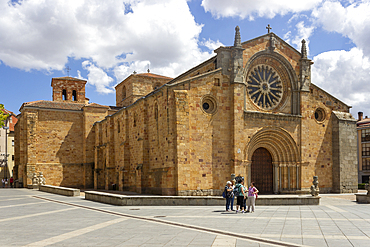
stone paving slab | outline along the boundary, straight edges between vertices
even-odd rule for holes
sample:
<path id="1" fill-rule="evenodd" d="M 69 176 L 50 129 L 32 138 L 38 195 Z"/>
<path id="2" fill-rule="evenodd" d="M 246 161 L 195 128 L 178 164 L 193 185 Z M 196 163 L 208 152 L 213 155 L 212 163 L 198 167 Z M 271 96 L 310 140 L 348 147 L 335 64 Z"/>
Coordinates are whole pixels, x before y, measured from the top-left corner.
<path id="1" fill-rule="evenodd" d="M 348 195 L 321 195 L 321 205 L 315 206 L 257 206 L 255 213 L 240 214 L 225 212 L 223 206 L 115 206 L 85 200 L 81 197 L 68 197 L 26 189 L 0 189 L 0 246 L 290 246 L 370 246 L 370 205 L 358 204 Z"/>

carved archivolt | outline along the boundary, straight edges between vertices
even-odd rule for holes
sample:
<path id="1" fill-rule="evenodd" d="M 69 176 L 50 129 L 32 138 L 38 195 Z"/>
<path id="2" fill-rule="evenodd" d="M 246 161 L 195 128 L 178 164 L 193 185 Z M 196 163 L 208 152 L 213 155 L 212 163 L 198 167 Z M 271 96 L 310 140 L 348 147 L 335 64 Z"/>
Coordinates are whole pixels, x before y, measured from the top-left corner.
<path id="1" fill-rule="evenodd" d="M 291 113 L 295 115 L 300 114 L 299 101 L 299 95 L 298 78 L 292 66 L 286 58 L 279 54 L 268 50 L 264 50 L 256 53 L 249 59 L 244 68 L 243 73 L 244 81 L 247 87 L 246 96 L 254 106 L 258 109 L 269 112 L 274 111 L 278 111 L 286 106 L 289 101 L 291 105 Z"/>
<path id="2" fill-rule="evenodd" d="M 299 161 L 299 155 L 298 148 L 294 140 L 289 133 L 281 128 L 271 127 L 264 127 L 254 134 L 251 139 L 246 148 L 246 161 L 251 161 L 252 155 L 256 149 L 262 147 L 267 149 L 270 153 L 274 162 L 279 164 L 281 166 L 287 166 L 296 165 Z"/>

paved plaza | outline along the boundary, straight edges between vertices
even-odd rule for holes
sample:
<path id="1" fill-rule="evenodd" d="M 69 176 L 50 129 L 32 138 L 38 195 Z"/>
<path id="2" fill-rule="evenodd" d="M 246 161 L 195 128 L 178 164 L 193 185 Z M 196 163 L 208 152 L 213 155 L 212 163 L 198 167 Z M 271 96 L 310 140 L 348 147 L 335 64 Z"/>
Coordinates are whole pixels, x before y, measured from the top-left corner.
<path id="1" fill-rule="evenodd" d="M 323 195 L 319 206 L 256 206 L 256 213 L 238 214 L 225 212 L 223 207 L 217 206 L 165 206 L 114 206 L 85 200 L 81 197 L 68 197 L 27 189 L 9 189 L 0 189 L 0 246 L 180 246 L 332 246 L 336 247 L 345 246 L 370 246 L 370 204 L 357 204 L 354 200 L 354 194 L 341 195 L 337 194 Z"/>

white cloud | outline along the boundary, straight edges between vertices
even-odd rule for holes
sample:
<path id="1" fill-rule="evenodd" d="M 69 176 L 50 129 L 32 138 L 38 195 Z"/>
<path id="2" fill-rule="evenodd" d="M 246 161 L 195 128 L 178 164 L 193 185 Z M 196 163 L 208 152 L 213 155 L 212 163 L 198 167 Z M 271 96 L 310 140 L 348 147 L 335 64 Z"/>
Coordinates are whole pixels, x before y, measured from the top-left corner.
<path id="1" fill-rule="evenodd" d="M 313 81 L 346 103 L 353 106 L 352 112 L 355 117 L 357 112 L 370 108 L 370 103 L 367 99 L 370 92 L 369 82 L 370 74 L 370 65 L 369 61 L 370 55 L 370 20 L 370 1 L 366 0 L 361 0 L 357 1 L 327 1 L 313 11 L 311 17 L 314 18 L 315 25 L 322 25 L 323 29 L 332 32 L 337 32 L 350 39 L 356 46 L 349 51 L 333 51 L 320 54 L 314 58 L 315 63 L 312 73 Z"/>
<path id="2" fill-rule="evenodd" d="M 224 46 L 219 40 L 215 41 L 208 39 L 209 40 L 205 40 L 201 42 L 200 41 L 200 45 L 207 47 L 210 50 L 214 50 L 221 46 Z"/>
<path id="3" fill-rule="evenodd" d="M 312 34 L 315 28 L 314 26 L 305 27 L 304 23 L 303 21 L 296 23 L 296 28 L 298 31 L 297 35 L 291 40 L 292 44 L 294 44 L 297 48 L 299 51 L 301 48 L 303 38 L 306 42 L 307 52 L 309 55 L 309 46 L 310 40 L 309 38 Z"/>
<path id="4" fill-rule="evenodd" d="M 90 60 L 93 65 L 85 65 L 87 69 L 100 68 L 103 73 L 114 71 L 115 77 L 120 80 L 130 74 L 133 69 L 143 73 L 147 69 L 141 65 L 150 63 L 152 73 L 165 73 L 170 76 L 181 73 L 211 56 L 213 51 L 202 51 L 199 46 L 199 35 L 202 29 L 202 25 L 196 23 L 185 0 L 108 0 L 104 1 L 94 0 L 55 0 L 51 1 L 33 0 L 22 1 L 18 4 L 9 4 L 9 0 L 0 0 L 0 45 L 0 61 L 9 66 L 27 70 L 62 70 L 69 58 Z M 106 83 L 97 81 L 92 83 L 96 86 L 98 91 L 106 93 L 111 90 Z M 213 41 L 209 41 L 210 46 Z"/>
<path id="5" fill-rule="evenodd" d="M 369 79 L 370 75 L 370 63 L 369 58 L 365 56 L 361 50 L 357 48 L 353 48 L 349 51 L 331 51 L 319 54 L 313 58 L 314 64 L 312 68 L 312 82 L 330 93 L 347 104 L 353 106 L 352 113 L 354 114 L 365 109 L 370 109 L 370 103 L 368 100 L 368 95 L 370 95 Z"/>
<path id="6" fill-rule="evenodd" d="M 266 0 L 262 1 L 250 0 L 203 0 L 202 5 L 206 12 L 210 12 L 214 16 L 217 18 L 226 17 L 238 17 L 242 19 L 248 18 L 248 19 L 252 20 L 256 17 L 263 17 L 272 19 L 277 15 L 284 15 L 288 13 L 295 13 L 310 10 L 323 1 L 323 0 L 298 1 L 296 0 Z"/>
<path id="7" fill-rule="evenodd" d="M 133 62 L 129 63 L 131 64 L 127 64 L 116 66 L 114 69 L 114 74 L 116 79 L 117 77 L 117 83 L 119 83 L 123 80 L 127 78 L 126 77 L 134 72 L 140 71 L 141 73 L 146 72 L 147 68 L 148 70 L 148 64 L 150 67 L 150 62 L 148 61 L 137 61 Z"/>
<path id="8" fill-rule="evenodd" d="M 331 32 L 336 32 L 341 34 L 346 37 L 350 38 L 359 48 L 363 50 L 366 56 L 370 56 L 370 45 L 369 47 L 370 39 L 370 2 L 367 0 L 362 1 L 357 1 L 347 6 L 343 6 L 340 2 L 336 2 L 328 1 L 318 8 L 313 11 L 312 17 L 316 18 L 316 21 L 323 26 L 324 29 Z"/>
<path id="9" fill-rule="evenodd" d="M 86 60 L 82 63 L 83 69 L 87 70 L 88 72 L 88 84 L 94 85 L 96 87 L 97 91 L 104 94 L 113 93 L 114 91 L 111 86 L 111 83 L 114 81 L 113 78 L 109 77 L 106 72 L 102 69 L 98 67 L 97 67 L 92 63 L 91 62 Z"/>

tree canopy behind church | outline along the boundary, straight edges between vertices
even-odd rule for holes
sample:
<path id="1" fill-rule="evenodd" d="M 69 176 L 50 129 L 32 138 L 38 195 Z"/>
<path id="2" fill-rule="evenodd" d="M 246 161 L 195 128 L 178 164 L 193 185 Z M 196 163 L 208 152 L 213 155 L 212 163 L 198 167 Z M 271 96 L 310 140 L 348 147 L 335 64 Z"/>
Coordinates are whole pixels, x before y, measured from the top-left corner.
<path id="1" fill-rule="evenodd" d="M 4 105 L 2 104 L 0 104 L 0 127 L 4 126 L 5 121 L 9 115 L 10 114 L 5 114 L 3 110 L 4 109 Z"/>

